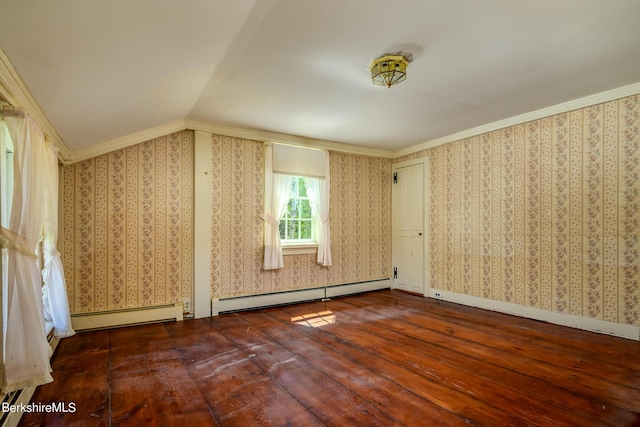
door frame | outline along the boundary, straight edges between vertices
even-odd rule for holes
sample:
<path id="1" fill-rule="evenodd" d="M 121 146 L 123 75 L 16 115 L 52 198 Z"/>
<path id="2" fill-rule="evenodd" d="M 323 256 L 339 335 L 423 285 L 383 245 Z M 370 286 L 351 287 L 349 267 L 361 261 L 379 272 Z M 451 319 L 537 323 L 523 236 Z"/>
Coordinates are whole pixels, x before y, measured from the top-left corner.
<path id="1" fill-rule="evenodd" d="M 423 210 L 424 215 L 423 220 L 423 269 L 422 273 L 423 287 L 423 296 L 427 297 L 429 293 L 431 273 L 430 269 L 431 265 L 430 260 L 430 240 L 431 238 L 429 225 L 430 223 L 430 163 L 428 157 L 419 157 L 419 158 L 398 162 L 392 165 L 392 236 L 392 268 L 390 276 L 392 283 L 392 289 L 395 289 L 395 280 L 393 277 L 393 267 L 397 265 L 396 258 L 397 254 L 396 243 L 397 238 L 396 233 L 396 223 L 397 219 L 394 214 L 396 203 L 396 190 L 393 181 L 393 174 L 399 169 L 410 166 L 421 164 L 423 165 Z"/>

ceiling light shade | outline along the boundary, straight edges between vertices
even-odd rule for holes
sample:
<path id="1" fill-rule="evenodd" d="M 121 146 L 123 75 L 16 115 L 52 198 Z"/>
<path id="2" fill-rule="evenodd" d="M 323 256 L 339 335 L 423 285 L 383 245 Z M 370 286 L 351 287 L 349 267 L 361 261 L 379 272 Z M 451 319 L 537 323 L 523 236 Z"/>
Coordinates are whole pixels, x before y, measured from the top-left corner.
<path id="1" fill-rule="evenodd" d="M 388 55 L 373 60 L 369 68 L 371 73 L 371 77 L 374 84 L 384 86 L 390 87 L 403 81 L 406 80 L 406 70 L 409 63 L 404 56 Z"/>

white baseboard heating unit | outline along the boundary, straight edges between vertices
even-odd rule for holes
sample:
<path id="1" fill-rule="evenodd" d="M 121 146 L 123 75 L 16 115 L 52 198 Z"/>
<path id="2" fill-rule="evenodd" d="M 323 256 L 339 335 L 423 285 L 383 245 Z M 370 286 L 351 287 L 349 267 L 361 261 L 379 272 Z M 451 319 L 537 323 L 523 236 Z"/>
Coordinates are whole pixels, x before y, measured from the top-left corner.
<path id="1" fill-rule="evenodd" d="M 72 315 L 72 327 L 77 331 L 92 329 L 102 329 L 129 325 L 149 323 L 174 320 L 179 321 L 183 321 L 183 307 L 182 303 L 177 303 L 162 306 L 148 307 L 94 313 L 78 314 Z"/>
<path id="2" fill-rule="evenodd" d="M 292 304 L 302 302 L 326 299 L 334 297 L 391 288 L 391 279 L 382 279 L 371 281 L 337 285 L 311 289 L 295 290 L 265 294 L 240 297 L 236 297 L 217 299 L 212 300 L 212 316 L 216 316 L 222 313 L 226 313 L 281 305 Z"/>
<path id="3" fill-rule="evenodd" d="M 23 405 L 28 405 L 37 387 L 33 386 L 11 392 L 7 394 L 0 394 L 1 405 L 8 408 Z M 0 410 L 0 427 L 15 427 L 18 425 L 23 414 L 19 411 L 9 411 Z M 59 342 L 59 338 L 55 337 L 51 334 L 48 339 L 49 344 L 52 350 L 52 355 L 55 350 Z"/>

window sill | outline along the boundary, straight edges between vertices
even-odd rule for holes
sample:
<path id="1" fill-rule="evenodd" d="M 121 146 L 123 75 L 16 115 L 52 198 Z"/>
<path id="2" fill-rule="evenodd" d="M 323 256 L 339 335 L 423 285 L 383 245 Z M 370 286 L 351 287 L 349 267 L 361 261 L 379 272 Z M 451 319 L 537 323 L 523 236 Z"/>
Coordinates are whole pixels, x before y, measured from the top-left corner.
<path id="1" fill-rule="evenodd" d="M 317 243 L 298 243 L 296 244 L 282 244 L 283 255 L 291 255 L 312 254 L 317 254 Z"/>

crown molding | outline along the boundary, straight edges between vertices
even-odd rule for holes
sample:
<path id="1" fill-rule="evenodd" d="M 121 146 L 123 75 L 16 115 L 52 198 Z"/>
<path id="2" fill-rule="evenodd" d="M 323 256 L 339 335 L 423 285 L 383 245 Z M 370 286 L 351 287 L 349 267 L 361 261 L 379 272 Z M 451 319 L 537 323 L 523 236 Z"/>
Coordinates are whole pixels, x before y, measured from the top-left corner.
<path id="1" fill-rule="evenodd" d="M 393 158 L 393 152 L 385 150 L 375 149 L 323 140 L 295 136 L 291 135 L 225 125 L 215 124 L 188 119 L 184 120 L 181 119 L 139 132 L 110 140 L 78 150 L 73 151 L 70 157 L 62 161 L 64 165 L 75 163 L 102 155 L 176 132 L 184 130 L 192 130 L 253 140 L 274 142 L 303 147 L 321 149 L 359 155 L 388 158 Z"/>
<path id="2" fill-rule="evenodd" d="M 302 147 L 320 149 L 358 155 L 387 158 L 393 158 L 393 152 L 388 150 L 384 150 L 317 139 L 274 132 L 244 128 L 228 125 L 215 124 L 188 119 L 186 121 L 186 128 L 197 131 L 209 132 L 215 134 L 260 141 L 266 141 Z"/>
<path id="3" fill-rule="evenodd" d="M 70 150 L 53 127 L 30 93 L 13 67 L 8 58 L 2 49 L 0 49 L 0 96 L 11 105 L 24 108 L 29 115 L 37 122 L 45 136 L 54 146 L 58 148 L 58 158 L 63 163 L 68 162 L 71 158 L 72 154 Z"/>
<path id="4" fill-rule="evenodd" d="M 534 111 L 473 128 L 406 148 L 394 152 L 393 157 L 397 158 L 431 148 L 490 132 L 512 126 L 555 115 L 622 98 L 640 93 L 640 82 L 581 98 Z"/>
<path id="5" fill-rule="evenodd" d="M 185 121 L 181 119 L 121 137 L 106 141 L 81 149 L 73 151 L 71 160 L 65 164 L 75 163 L 92 158 L 131 146 L 180 131 L 185 130 Z"/>

